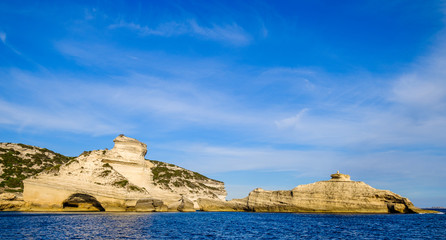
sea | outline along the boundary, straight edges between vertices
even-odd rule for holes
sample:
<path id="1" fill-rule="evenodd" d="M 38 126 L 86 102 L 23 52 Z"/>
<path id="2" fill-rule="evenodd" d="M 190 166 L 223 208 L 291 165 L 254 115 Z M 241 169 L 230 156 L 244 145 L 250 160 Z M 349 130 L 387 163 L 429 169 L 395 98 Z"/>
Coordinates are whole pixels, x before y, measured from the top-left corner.
<path id="1" fill-rule="evenodd" d="M 165 213 L 114 213 L 110 212 L 92 213 L 35 213 L 13 212 L 0 212 L 0 239 L 446 239 L 446 214 L 318 214 L 284 213 L 222 212 Z"/>

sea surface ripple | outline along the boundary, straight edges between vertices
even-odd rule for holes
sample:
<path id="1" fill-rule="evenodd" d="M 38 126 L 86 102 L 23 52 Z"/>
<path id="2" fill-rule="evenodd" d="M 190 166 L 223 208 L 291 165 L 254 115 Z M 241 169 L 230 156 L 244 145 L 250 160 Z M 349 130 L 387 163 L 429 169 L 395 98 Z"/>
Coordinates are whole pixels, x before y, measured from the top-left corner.
<path id="1" fill-rule="evenodd" d="M 215 213 L 206 212 L 184 213 L 36 213 L 0 212 L 0 239 L 446 239 L 446 214 L 391 214 L 304 214 L 282 213 L 249 213 L 245 212 Z"/>

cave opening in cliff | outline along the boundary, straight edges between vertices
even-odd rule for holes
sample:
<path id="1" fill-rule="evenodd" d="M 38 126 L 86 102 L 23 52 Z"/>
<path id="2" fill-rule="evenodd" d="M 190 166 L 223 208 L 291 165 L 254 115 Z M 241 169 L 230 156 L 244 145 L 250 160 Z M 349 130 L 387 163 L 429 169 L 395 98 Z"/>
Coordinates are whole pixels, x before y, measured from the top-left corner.
<path id="1" fill-rule="evenodd" d="M 105 211 L 105 210 L 99 201 L 93 196 L 86 194 L 80 193 L 76 193 L 71 195 L 67 198 L 67 199 L 63 201 L 63 208 L 67 210 L 73 209 L 74 210 L 98 211 Z"/>

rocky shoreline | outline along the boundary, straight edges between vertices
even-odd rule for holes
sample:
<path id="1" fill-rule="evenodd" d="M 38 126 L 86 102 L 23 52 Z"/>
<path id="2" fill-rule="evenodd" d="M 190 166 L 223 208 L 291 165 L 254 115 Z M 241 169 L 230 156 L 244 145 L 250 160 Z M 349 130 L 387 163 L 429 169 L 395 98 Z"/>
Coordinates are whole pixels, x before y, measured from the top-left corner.
<path id="1" fill-rule="evenodd" d="M 360 181 L 351 181 L 349 175 L 339 173 L 331 174 L 331 179 L 327 181 L 322 181 L 298 186 L 291 190 L 273 191 L 269 191 L 258 188 L 254 190 L 245 198 L 222 202 L 206 199 L 200 199 L 199 205 L 203 211 L 238 211 L 261 212 L 283 212 L 306 213 L 436 213 L 436 211 L 421 209 L 414 206 L 410 200 L 392 192 L 385 190 L 378 190 Z"/>
<path id="2" fill-rule="evenodd" d="M 223 182 L 208 178 L 198 173 L 167 163 L 144 159 L 147 152 L 147 146 L 135 139 L 120 135 L 114 140 L 115 144 L 114 149 L 85 152 L 78 157 L 65 160 L 23 180 L 23 193 L 0 193 L 0 211 L 54 211 L 61 212 L 84 211 L 115 211 L 160 212 L 171 211 L 190 212 L 198 210 L 205 211 L 289 212 L 310 213 L 435 213 L 435 211 L 421 209 L 414 206 L 410 200 L 387 190 L 378 190 L 363 182 L 350 180 L 350 176 L 339 172 L 332 174 L 330 180 L 301 185 L 291 190 L 269 191 L 258 188 L 242 199 L 225 200 L 226 192 Z M 9 144 L 11 150 L 20 155 L 20 145 Z M 3 149 L 5 156 L 12 153 Z"/>

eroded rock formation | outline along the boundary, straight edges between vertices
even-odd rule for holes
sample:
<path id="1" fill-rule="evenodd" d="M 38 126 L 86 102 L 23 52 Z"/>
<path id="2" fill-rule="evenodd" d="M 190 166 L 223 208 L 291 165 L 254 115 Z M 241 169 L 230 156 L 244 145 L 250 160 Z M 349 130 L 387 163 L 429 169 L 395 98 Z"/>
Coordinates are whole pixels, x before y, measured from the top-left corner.
<path id="1" fill-rule="evenodd" d="M 223 183 L 206 177 L 200 174 L 169 164 L 143 159 L 147 151 L 147 146 L 135 139 L 120 135 L 114 140 L 115 144 L 112 150 L 98 150 L 84 153 L 67 163 L 55 166 L 33 177 L 24 180 L 24 191 L 23 196 L 26 203 L 22 210 L 87 211 L 192 211 L 198 208 L 197 198 L 206 198 L 224 200 L 226 195 Z"/>
<path id="2" fill-rule="evenodd" d="M 322 181 L 304 185 L 300 185 L 293 189 L 288 191 L 269 191 L 258 188 L 250 192 L 249 196 L 243 199 L 238 199 L 225 202 L 219 202 L 215 200 L 202 199 L 198 200 L 202 210 L 207 211 L 242 211 L 265 212 L 306 212 L 329 213 L 420 213 L 429 211 L 417 208 L 406 198 L 387 190 L 379 190 L 372 187 L 363 182 L 350 180 L 350 176 L 339 172 L 331 175 L 331 179 L 327 181 Z"/>
<path id="3" fill-rule="evenodd" d="M 252 191 L 246 198 L 225 201 L 226 193 L 223 182 L 208 178 L 198 173 L 167 163 L 151 160 L 146 160 L 147 146 L 135 139 L 120 135 L 114 140 L 115 144 L 112 150 L 99 150 L 85 152 L 76 158 L 66 157 L 46 149 L 20 144 L 0 143 L 0 190 L 15 192 L 0 194 L 0 210 L 9 211 L 175 211 L 194 211 L 198 209 L 208 211 L 292 212 L 345 213 L 414 213 L 433 212 L 414 207 L 408 199 L 386 190 L 379 190 L 359 181 L 352 181 L 349 175 L 338 173 L 332 174 L 330 180 L 301 185 L 291 190 L 279 191 L 269 191 L 258 188 Z M 23 181 L 24 187 L 23 198 L 21 192 L 23 179 L 28 176 L 32 176 Z"/>
<path id="4" fill-rule="evenodd" d="M 23 199 L 19 197 L 15 194 L 9 193 L 3 193 L 1 194 L 0 195 L 0 211 L 16 211 L 20 210 L 23 206 L 24 204 Z"/>

